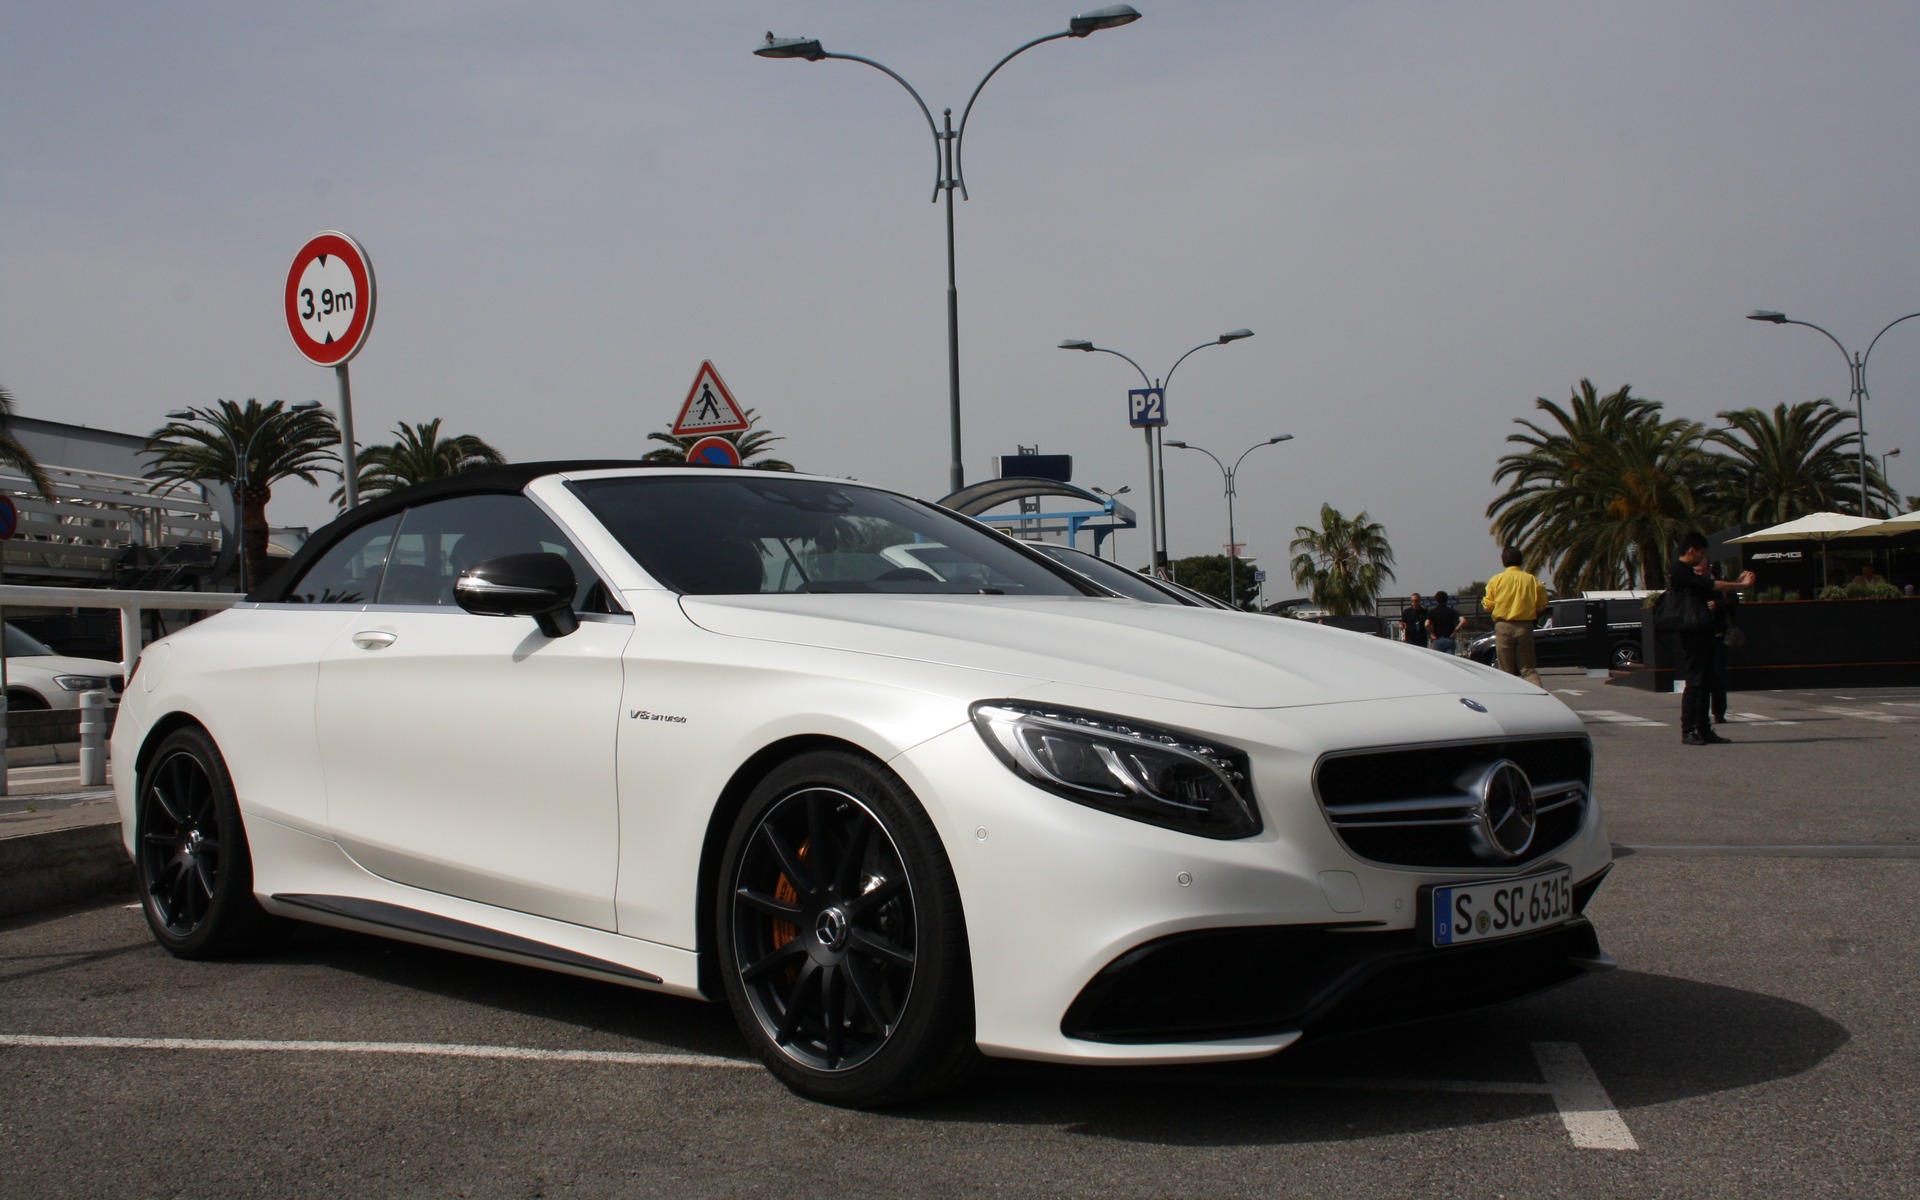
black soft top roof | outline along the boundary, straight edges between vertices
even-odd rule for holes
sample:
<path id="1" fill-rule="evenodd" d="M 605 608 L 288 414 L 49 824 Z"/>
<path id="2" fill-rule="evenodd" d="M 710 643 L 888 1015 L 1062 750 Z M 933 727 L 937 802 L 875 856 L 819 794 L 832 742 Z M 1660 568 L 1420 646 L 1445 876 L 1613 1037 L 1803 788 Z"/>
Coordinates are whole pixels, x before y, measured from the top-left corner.
<path id="1" fill-rule="evenodd" d="M 303 574 L 310 563 L 352 530 L 423 502 L 451 496 L 477 494 L 519 494 L 534 479 L 558 473 L 593 470 L 668 467 L 735 471 L 740 468 L 683 463 L 667 463 L 612 459 L 583 459 L 519 463 L 473 469 L 450 477 L 424 482 L 370 500 L 317 530 L 288 562 L 247 596 L 255 602 L 283 602 L 290 586 Z"/>

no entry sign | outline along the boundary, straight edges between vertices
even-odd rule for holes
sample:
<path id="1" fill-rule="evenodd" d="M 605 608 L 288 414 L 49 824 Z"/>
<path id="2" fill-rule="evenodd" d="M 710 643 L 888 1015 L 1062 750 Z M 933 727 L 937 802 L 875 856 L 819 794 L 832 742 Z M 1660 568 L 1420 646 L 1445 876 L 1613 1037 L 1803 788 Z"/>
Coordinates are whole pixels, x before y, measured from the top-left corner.
<path id="1" fill-rule="evenodd" d="M 360 246 L 344 233 L 327 231 L 315 235 L 298 251 L 288 274 L 285 292 L 285 312 L 292 339 L 302 354 L 316 365 L 339 366 L 353 357 L 363 346 L 375 312 L 375 284 L 370 261 Z"/>

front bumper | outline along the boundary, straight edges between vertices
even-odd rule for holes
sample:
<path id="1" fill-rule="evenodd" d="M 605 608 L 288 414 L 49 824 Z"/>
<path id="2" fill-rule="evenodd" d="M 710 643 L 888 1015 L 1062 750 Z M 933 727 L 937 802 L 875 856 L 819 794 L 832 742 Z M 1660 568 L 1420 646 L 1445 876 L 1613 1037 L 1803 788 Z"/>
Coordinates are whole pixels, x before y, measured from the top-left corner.
<path id="1" fill-rule="evenodd" d="M 1314 766 L 1330 747 L 1352 747 L 1379 730 L 1420 731 L 1419 741 L 1576 734 L 1578 721 L 1548 695 L 1486 693 L 1483 714 L 1444 696 L 1286 710 L 1211 710 L 1153 714 L 1169 726 L 1203 732 L 1249 752 L 1265 828 L 1253 837 L 1223 842 L 1169 831 L 1074 804 L 1025 783 L 994 758 L 974 729 L 963 726 L 913 748 L 890 762 L 928 809 L 952 863 L 964 906 L 973 971 L 977 1043 L 988 1055 L 1045 1061 L 1166 1064 L 1264 1056 L 1312 1033 L 1412 1019 L 1513 999 L 1609 965 L 1585 919 L 1500 943 L 1436 949 L 1424 943 L 1421 899 L 1431 885 L 1489 878 L 1487 866 L 1453 870 L 1402 867 L 1360 860 L 1340 842 L 1313 793 Z M 1594 804 L 1573 837 L 1549 856 L 1571 870 L 1583 906 L 1611 860 L 1603 818 Z M 1521 875 L 1550 861 L 1544 856 L 1492 873 Z M 1417 1011 L 1394 1003 L 1407 994 L 1419 998 Z"/>
<path id="2" fill-rule="evenodd" d="M 1159 939 L 1113 960 L 1083 990 L 1062 1021 L 1062 1032 L 1072 1038 L 1105 1043 L 1144 1044 L 1251 1039 L 1295 1031 L 1310 1036 L 1421 1020 L 1515 1000 L 1612 966 L 1588 920 L 1578 916 L 1562 924 L 1524 936 L 1447 948 L 1422 945 L 1410 931 L 1387 932 L 1308 926 L 1207 930 Z M 1582 908 L 1600 881 L 1598 877 L 1575 890 Z"/>

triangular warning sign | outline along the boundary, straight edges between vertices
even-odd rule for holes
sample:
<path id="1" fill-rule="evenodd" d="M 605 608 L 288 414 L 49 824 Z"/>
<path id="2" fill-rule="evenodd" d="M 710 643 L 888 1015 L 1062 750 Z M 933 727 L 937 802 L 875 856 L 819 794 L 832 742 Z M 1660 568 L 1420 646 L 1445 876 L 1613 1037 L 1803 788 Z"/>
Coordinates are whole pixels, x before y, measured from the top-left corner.
<path id="1" fill-rule="evenodd" d="M 674 436 L 742 431 L 749 429 L 749 423 L 710 361 L 703 362 L 671 431 Z"/>

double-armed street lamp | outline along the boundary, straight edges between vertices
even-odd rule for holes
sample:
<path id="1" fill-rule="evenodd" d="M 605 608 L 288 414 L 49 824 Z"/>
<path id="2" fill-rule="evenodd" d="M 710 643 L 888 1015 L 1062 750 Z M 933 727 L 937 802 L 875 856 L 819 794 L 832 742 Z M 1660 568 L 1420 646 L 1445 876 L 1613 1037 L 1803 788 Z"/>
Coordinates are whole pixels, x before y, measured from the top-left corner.
<path id="1" fill-rule="evenodd" d="M 811 61 L 838 59 L 861 63 L 881 70 L 909 92 L 926 118 L 936 150 L 936 180 L 932 200 L 938 201 L 943 190 L 946 194 L 946 240 L 948 275 L 947 295 L 950 403 L 950 492 L 959 492 L 965 484 L 962 463 L 957 302 L 954 239 L 954 194 L 957 189 L 962 199 L 968 198 L 963 171 L 961 149 L 968 118 L 975 101 L 987 82 L 1010 60 L 1032 47 L 1063 38 L 1083 38 L 1099 30 L 1118 27 L 1139 19 L 1141 14 L 1130 5 L 1120 4 L 1097 9 L 1071 18 L 1068 30 L 1033 39 L 1005 56 L 980 80 L 964 108 L 958 130 L 954 127 L 950 108 L 944 110 L 944 127 L 936 125 L 926 101 L 901 75 L 875 60 L 855 55 L 827 52 L 817 38 L 778 38 L 769 32 L 764 43 L 753 50 L 756 55 L 768 58 L 796 58 Z"/>
<path id="2" fill-rule="evenodd" d="M 297 413 L 311 411 L 322 407 L 319 401 L 303 401 L 291 405 L 281 411 L 269 413 L 248 437 L 244 448 L 234 442 L 230 434 L 224 427 L 215 426 L 235 455 L 237 479 L 234 488 L 235 528 L 238 545 L 239 592 L 247 593 L 247 557 L 245 543 L 245 493 L 249 486 L 249 470 L 251 451 L 258 436 L 276 422 Z M 178 421 L 199 421 L 201 416 L 192 410 L 178 409 L 164 413 L 167 418 Z"/>
<path id="3" fill-rule="evenodd" d="M 1226 332 L 1185 352 L 1159 381 L 1154 379 L 1131 357 L 1116 350 L 1098 346 L 1086 339 L 1067 339 L 1057 343 L 1060 349 L 1105 353 L 1120 357 L 1134 367 L 1150 390 L 1159 392 L 1159 410 L 1151 419 L 1132 422 L 1141 425 L 1145 437 L 1148 471 L 1148 506 L 1153 571 L 1164 577 L 1167 571 L 1166 514 L 1163 449 L 1159 448 L 1157 433 L 1166 424 L 1165 391 L 1179 365 L 1198 350 L 1255 336 L 1250 329 L 1242 328 Z"/>
<path id="4" fill-rule="evenodd" d="M 1849 366 L 1851 399 L 1855 405 L 1859 439 L 1858 451 L 1861 516 L 1868 516 L 1869 503 L 1867 485 L 1867 433 L 1864 422 L 1864 404 L 1867 398 L 1866 366 L 1873 348 L 1881 336 L 1896 325 L 1919 316 L 1920 312 L 1911 313 L 1891 321 L 1874 336 L 1865 352 L 1850 352 L 1830 331 L 1810 322 L 1788 318 L 1784 313 L 1767 310 L 1756 310 L 1748 314 L 1747 319 L 1766 323 L 1802 325 L 1822 333 L 1840 349 Z"/>
<path id="5" fill-rule="evenodd" d="M 1164 443 L 1175 448 L 1195 450 L 1207 455 L 1222 470 L 1227 506 L 1229 529 L 1228 557 L 1229 573 L 1229 602 L 1238 609 L 1237 574 L 1235 568 L 1238 556 L 1234 514 L 1237 471 L 1247 455 L 1264 446 L 1292 440 L 1293 435 L 1285 433 L 1254 444 L 1242 452 L 1231 467 L 1226 466 L 1212 451 L 1177 440 Z"/>

